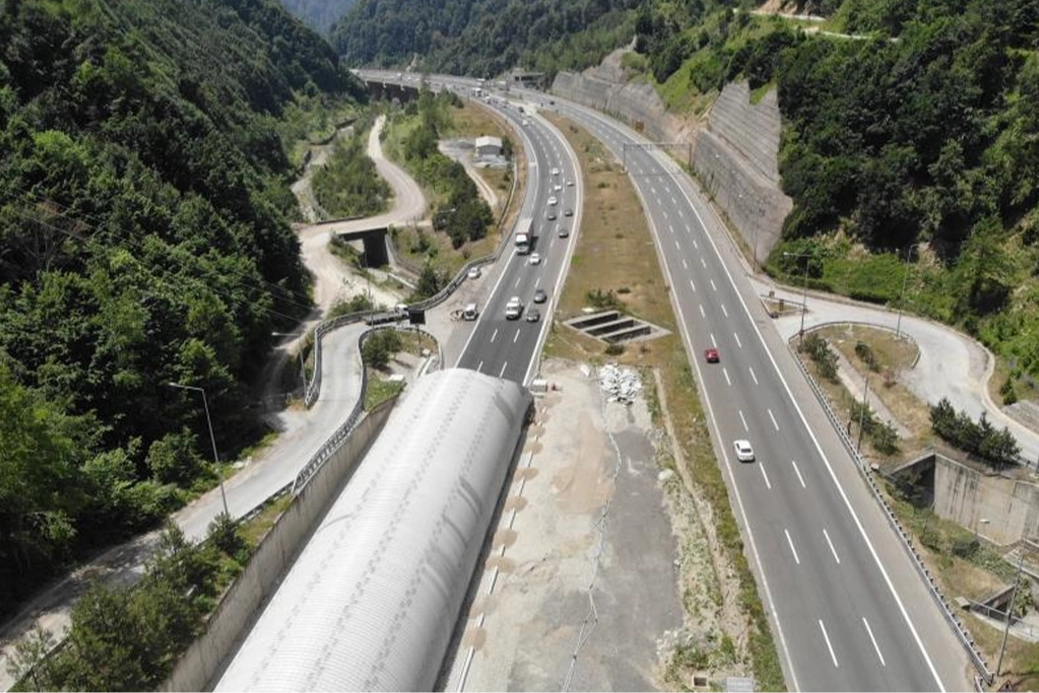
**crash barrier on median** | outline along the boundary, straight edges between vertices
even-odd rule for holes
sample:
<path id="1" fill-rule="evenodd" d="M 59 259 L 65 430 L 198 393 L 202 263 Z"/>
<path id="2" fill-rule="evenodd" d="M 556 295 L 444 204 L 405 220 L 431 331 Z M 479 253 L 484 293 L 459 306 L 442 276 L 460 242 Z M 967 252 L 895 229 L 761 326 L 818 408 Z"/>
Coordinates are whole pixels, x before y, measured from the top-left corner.
<path id="1" fill-rule="evenodd" d="M 206 632 L 195 641 L 178 661 L 171 675 L 157 690 L 164 691 L 190 691 L 211 690 L 224 662 L 234 651 L 250 621 L 277 587 L 282 576 L 289 567 L 318 520 L 338 494 L 371 444 L 381 431 L 396 402 L 395 397 L 383 403 L 364 416 L 338 448 L 335 455 L 313 475 L 306 487 L 292 501 L 257 547 L 242 572 L 224 594 L 207 623 Z"/>
<path id="2" fill-rule="evenodd" d="M 880 489 L 877 485 L 868 462 L 859 452 L 822 391 L 799 357 L 795 355 L 795 361 L 844 445 L 855 462 L 858 470 L 871 490 L 873 499 L 878 503 L 886 518 L 900 539 L 900 543 L 909 556 L 917 571 L 924 580 L 930 594 L 937 604 L 942 614 L 968 653 L 973 663 L 986 683 L 990 685 L 996 676 L 989 669 L 973 638 L 960 620 L 955 615 L 949 602 L 941 592 L 934 577 L 923 563 L 922 558 L 912 543 L 911 537 L 886 502 Z"/>

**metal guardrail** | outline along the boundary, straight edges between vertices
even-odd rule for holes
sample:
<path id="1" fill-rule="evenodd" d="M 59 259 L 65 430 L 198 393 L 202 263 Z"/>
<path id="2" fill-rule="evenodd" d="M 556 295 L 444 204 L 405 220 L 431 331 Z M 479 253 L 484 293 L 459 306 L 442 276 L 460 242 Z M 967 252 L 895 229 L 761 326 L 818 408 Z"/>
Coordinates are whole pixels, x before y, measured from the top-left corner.
<path id="1" fill-rule="evenodd" d="M 886 502 L 871 473 L 871 469 L 865 458 L 860 454 L 813 377 L 800 359 L 795 355 L 795 361 L 808 382 L 811 388 L 845 447 L 855 462 L 858 470 L 871 489 L 873 498 L 880 506 L 890 524 L 900 538 L 900 542 L 928 587 L 929 592 L 939 607 L 944 617 L 970 656 L 973 663 L 987 684 L 991 684 L 996 676 L 989 669 L 973 638 L 962 623 L 953 613 L 948 601 L 940 591 L 936 581 L 922 561 L 921 556 L 913 545 L 910 536 Z"/>
<path id="2" fill-rule="evenodd" d="M 357 346 L 362 355 L 362 380 L 360 392 L 357 401 L 346 419 L 332 434 L 304 466 L 297 475 L 291 486 L 291 493 L 295 494 L 302 489 L 317 470 L 336 452 L 365 413 L 364 406 L 368 383 L 367 369 L 363 363 L 363 349 L 365 341 L 378 331 L 390 329 L 401 329 L 399 324 L 375 326 L 361 334 Z M 432 334 L 417 328 L 415 330 L 431 337 L 437 345 L 437 368 L 442 367 L 443 359 L 442 347 Z M 342 317 L 352 318 L 365 313 Z"/>

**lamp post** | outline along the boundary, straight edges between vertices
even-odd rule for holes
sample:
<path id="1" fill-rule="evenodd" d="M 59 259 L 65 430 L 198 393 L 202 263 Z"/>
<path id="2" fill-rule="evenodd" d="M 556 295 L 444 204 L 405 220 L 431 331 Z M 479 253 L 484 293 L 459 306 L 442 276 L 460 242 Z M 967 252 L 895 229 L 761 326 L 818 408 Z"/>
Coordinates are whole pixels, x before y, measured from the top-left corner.
<path id="1" fill-rule="evenodd" d="M 180 384 L 169 381 L 168 386 L 175 388 L 200 392 L 203 398 L 204 408 L 212 446 L 215 465 L 218 476 L 220 490 L 224 514 L 230 517 L 227 501 L 223 475 L 220 464 L 213 428 L 209 411 L 207 397 L 204 389 L 200 387 Z"/>
<path id="2" fill-rule="evenodd" d="M 896 324 L 896 340 L 900 335 L 900 326 L 902 317 L 904 302 L 904 298 L 910 272 L 910 262 L 912 250 L 920 245 L 920 243 L 914 243 L 907 248 L 906 253 L 906 257 L 904 277 L 899 300 L 898 318 Z"/>
<path id="3" fill-rule="evenodd" d="M 1023 545 L 1019 547 L 1019 557 L 1014 587 L 1011 594 L 1010 603 L 1007 609 L 1006 616 L 1006 624 L 1003 635 L 1002 642 L 995 672 L 995 676 L 999 676 L 1004 655 L 1010 627 L 1013 618 L 1012 613 L 1014 603 L 1019 586 L 1023 565 L 1024 548 Z"/>
<path id="4" fill-rule="evenodd" d="M 859 428 L 856 449 L 857 453 L 860 450 L 864 429 L 865 416 L 868 406 L 869 369 L 867 368 L 865 374 L 863 400 L 860 407 Z"/>
<path id="5" fill-rule="evenodd" d="M 807 292 L 808 274 L 809 264 L 812 254 L 810 253 L 793 253 L 783 252 L 784 257 L 805 258 L 804 278 L 803 285 L 802 307 L 799 334 L 799 345 L 803 339 L 805 315 L 806 311 Z"/>
<path id="6" fill-rule="evenodd" d="M 298 352 L 301 371 L 301 376 L 303 383 L 303 388 L 305 394 L 308 386 L 307 385 L 305 366 L 302 344 Z M 292 333 L 276 332 L 271 332 L 272 336 L 291 337 L 297 337 L 301 335 L 298 333 Z"/>

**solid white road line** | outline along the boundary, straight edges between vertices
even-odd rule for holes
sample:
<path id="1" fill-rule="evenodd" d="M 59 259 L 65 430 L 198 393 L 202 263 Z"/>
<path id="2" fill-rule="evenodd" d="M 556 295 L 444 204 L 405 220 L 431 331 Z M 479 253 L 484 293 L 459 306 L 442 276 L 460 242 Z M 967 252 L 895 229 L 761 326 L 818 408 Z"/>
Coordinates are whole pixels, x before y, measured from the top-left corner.
<path id="1" fill-rule="evenodd" d="M 758 378 L 757 380 L 756 375 L 752 367 L 748 367 L 749 372 L 755 384 L 758 385 L 759 383 Z"/>
<path id="2" fill-rule="evenodd" d="M 734 332 L 733 335 L 736 342 L 739 348 L 742 349 L 742 344 L 740 339 L 737 333 Z M 755 382 L 757 382 L 756 379 Z"/>
<path id="3" fill-rule="evenodd" d="M 507 365 L 507 360 L 503 365 L 499 374 L 499 378 L 502 378 L 506 369 Z"/>
<path id="4" fill-rule="evenodd" d="M 837 564 L 839 565 L 840 561 L 839 557 L 831 540 L 826 529 L 824 527 L 823 532 L 824 536 Z"/>
<path id="5" fill-rule="evenodd" d="M 490 341 L 492 343 L 494 342 L 498 334 L 498 328 L 495 328 L 495 329 L 491 336 Z"/>
<path id="6" fill-rule="evenodd" d="M 839 668 L 839 665 L 826 630 L 822 620 L 820 618 L 818 622 L 827 647 L 831 656 L 831 658 L 834 664 L 835 668 Z"/>
<path id="7" fill-rule="evenodd" d="M 729 317 L 725 304 L 720 304 L 721 309 L 725 317 L 727 318 Z"/>
<path id="8" fill-rule="evenodd" d="M 886 668 L 886 663 L 877 642 L 871 629 L 865 617 L 862 618 L 865 627 L 875 649 L 879 659 L 882 665 Z"/>
<path id="9" fill-rule="evenodd" d="M 759 462 L 758 465 L 765 482 L 768 490 L 771 490 L 771 485 L 768 477 L 765 470 L 763 463 Z"/>
<path id="10" fill-rule="evenodd" d="M 778 424 L 770 408 L 766 410 L 768 414 L 776 431 L 778 432 L 779 430 Z"/>
<path id="11" fill-rule="evenodd" d="M 743 426 L 745 430 L 745 432 L 749 432 L 749 428 L 746 421 L 743 413 L 741 409 L 738 412 Z"/>
<path id="12" fill-rule="evenodd" d="M 806 489 L 806 485 L 802 476 L 797 466 L 796 461 L 792 460 L 792 465 L 802 487 Z"/>
<path id="13" fill-rule="evenodd" d="M 789 399 L 821 458 L 839 494 L 897 606 L 939 690 L 943 693 L 947 690 L 939 675 L 935 666 L 887 571 L 836 475 L 831 464 L 801 408 L 798 404 L 769 347 L 750 309 L 736 285 L 735 279 L 724 261 L 716 243 L 711 236 L 706 236 L 742 307 L 770 361 Z M 684 188 L 679 188 L 702 228 L 706 229 L 706 225 L 701 215 Z M 793 663 L 787 650 L 787 659 L 792 669 Z M 780 627 L 781 640 L 786 643 Z M 796 690 L 796 673 L 793 673 Z"/>
<path id="14" fill-rule="evenodd" d="M 518 340 L 518 338 L 520 334 L 520 330 L 518 327 L 513 340 L 514 345 Z"/>
<path id="15" fill-rule="evenodd" d="M 713 279 L 711 279 L 710 282 L 710 284 L 712 288 L 712 290 L 716 292 L 717 290 L 717 288 L 715 283 Z"/>
<path id="16" fill-rule="evenodd" d="M 730 387 L 732 385 L 731 380 L 726 368 L 723 367 L 723 373 L 725 377 L 727 383 Z"/>
<path id="17" fill-rule="evenodd" d="M 705 312 L 703 307 L 702 304 L 697 304 L 699 305 L 699 309 L 702 317 L 705 317 Z"/>
<path id="18" fill-rule="evenodd" d="M 796 563 L 796 564 L 800 564 L 799 558 L 795 548 L 790 534 L 788 530 L 784 528 L 784 532 Z"/>

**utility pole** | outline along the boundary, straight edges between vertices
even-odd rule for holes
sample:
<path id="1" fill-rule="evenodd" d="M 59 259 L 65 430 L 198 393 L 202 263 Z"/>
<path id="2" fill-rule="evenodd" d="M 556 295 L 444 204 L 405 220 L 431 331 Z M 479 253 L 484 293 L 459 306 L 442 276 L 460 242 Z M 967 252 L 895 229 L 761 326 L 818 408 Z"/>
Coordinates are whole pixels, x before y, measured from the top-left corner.
<path id="1" fill-rule="evenodd" d="M 868 404 L 869 372 L 868 367 L 865 374 L 863 400 L 860 409 L 859 425 L 858 440 L 857 438 L 856 452 L 860 451 L 863 434 L 865 415 L 868 408 Z"/>
<path id="2" fill-rule="evenodd" d="M 809 264 L 812 257 L 812 253 L 795 253 L 783 252 L 784 257 L 792 257 L 805 260 L 803 288 L 801 317 L 799 333 L 799 346 L 803 340 L 805 316 L 807 304 L 807 294 L 808 274 Z"/>
<path id="3" fill-rule="evenodd" d="M 896 324 L 896 338 L 900 337 L 900 326 L 902 317 L 904 302 L 904 298 L 910 272 L 910 262 L 912 250 L 920 245 L 920 243 L 916 243 L 909 246 L 906 251 L 906 256 L 904 277 L 899 300 L 898 318 Z"/>
<path id="4" fill-rule="evenodd" d="M 995 676 L 999 676 L 1005 652 L 1009 631 L 1013 616 L 1013 607 L 1020 582 L 1023 565 L 1024 546 L 1023 541 L 1019 546 L 1019 556 L 1015 582 L 1006 614 L 1006 623 L 999 655 L 995 672 Z"/>

